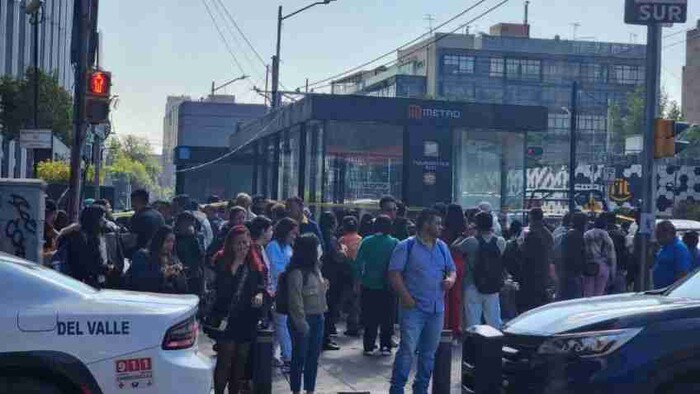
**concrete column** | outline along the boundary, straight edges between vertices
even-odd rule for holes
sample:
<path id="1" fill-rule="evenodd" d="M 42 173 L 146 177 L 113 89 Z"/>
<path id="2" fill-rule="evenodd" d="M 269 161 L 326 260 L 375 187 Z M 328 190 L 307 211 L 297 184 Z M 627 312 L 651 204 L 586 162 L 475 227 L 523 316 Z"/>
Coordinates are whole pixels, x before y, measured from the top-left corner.
<path id="1" fill-rule="evenodd" d="M 35 179 L 0 179 L 0 251 L 30 260 L 38 263 L 42 263 L 42 256 L 45 204 L 45 190 L 46 186 L 43 181 Z"/>

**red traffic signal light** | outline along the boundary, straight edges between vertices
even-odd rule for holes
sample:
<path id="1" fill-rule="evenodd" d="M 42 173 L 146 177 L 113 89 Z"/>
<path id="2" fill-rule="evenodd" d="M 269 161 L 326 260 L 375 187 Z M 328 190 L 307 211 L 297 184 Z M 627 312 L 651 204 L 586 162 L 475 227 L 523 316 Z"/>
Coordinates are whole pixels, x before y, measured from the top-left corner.
<path id="1" fill-rule="evenodd" d="M 89 71 L 87 77 L 87 95 L 95 97 L 110 98 L 111 82 L 111 73 L 97 70 Z"/>

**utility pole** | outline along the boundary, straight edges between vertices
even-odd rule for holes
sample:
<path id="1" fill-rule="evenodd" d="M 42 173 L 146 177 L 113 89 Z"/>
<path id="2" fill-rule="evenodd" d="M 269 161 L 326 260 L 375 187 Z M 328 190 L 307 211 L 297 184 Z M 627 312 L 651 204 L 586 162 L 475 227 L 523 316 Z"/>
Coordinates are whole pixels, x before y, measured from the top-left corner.
<path id="1" fill-rule="evenodd" d="M 39 126 L 38 118 L 39 110 L 39 25 L 44 21 L 44 0 L 32 0 L 27 2 L 25 8 L 25 12 L 30 15 L 30 23 L 33 28 L 33 51 L 32 55 L 33 67 L 33 128 L 38 130 Z M 37 175 L 37 149 L 27 150 L 31 157 L 33 177 Z"/>
<path id="2" fill-rule="evenodd" d="M 645 119 L 644 146 L 642 157 L 643 161 L 642 176 L 642 210 L 640 220 L 640 234 L 642 234 L 641 257 L 636 290 L 642 291 L 647 288 L 648 278 L 648 270 L 651 265 L 650 254 L 652 249 L 651 240 L 651 235 L 655 226 L 655 214 L 656 176 L 654 156 L 654 132 L 655 120 L 658 115 L 658 104 L 660 89 L 660 73 L 662 29 L 661 24 L 651 23 L 647 28 L 646 66 Z"/>
<path id="3" fill-rule="evenodd" d="M 573 213 L 576 207 L 575 196 L 575 182 L 577 162 L 577 107 L 578 85 L 577 81 L 573 81 L 572 86 L 571 99 L 569 112 L 570 118 L 570 146 L 569 169 L 569 212 Z"/>
<path id="4" fill-rule="evenodd" d="M 278 8 L 277 30 L 276 45 L 276 50 L 275 54 L 272 59 L 272 81 L 271 104 L 271 108 L 275 108 L 279 107 L 280 102 L 279 97 L 279 76 L 281 44 L 281 32 L 283 19 L 282 10 L 281 4 Z"/>
<path id="5" fill-rule="evenodd" d="M 68 205 L 67 211 L 70 222 L 77 222 L 80 210 L 81 182 L 81 152 L 85 135 L 84 121 L 85 87 L 88 51 L 88 37 L 90 17 L 90 0 L 75 0 L 73 5 L 79 9 L 73 15 L 80 15 L 79 19 L 73 21 L 75 37 L 73 37 L 75 54 L 73 61 L 75 65 L 74 99 L 73 118 L 74 123 L 73 140 L 71 148 Z"/>
<path id="6" fill-rule="evenodd" d="M 272 75 L 271 108 L 275 109 L 279 107 L 281 103 L 281 97 L 279 89 L 279 78 L 281 43 L 281 38 L 282 22 L 287 19 L 317 5 L 326 5 L 335 0 L 323 0 L 321 1 L 317 1 L 287 15 L 283 15 L 283 10 L 281 4 L 278 8 L 277 27 L 276 52 L 272 59 Z"/>
<path id="7" fill-rule="evenodd" d="M 94 175 L 93 173 L 94 195 L 94 199 L 96 200 L 101 198 L 100 181 L 102 142 L 100 136 L 95 131 L 96 125 L 91 126 L 94 139 L 93 144 L 93 149 L 92 156 Z M 104 127 L 102 124 L 100 127 Z"/>

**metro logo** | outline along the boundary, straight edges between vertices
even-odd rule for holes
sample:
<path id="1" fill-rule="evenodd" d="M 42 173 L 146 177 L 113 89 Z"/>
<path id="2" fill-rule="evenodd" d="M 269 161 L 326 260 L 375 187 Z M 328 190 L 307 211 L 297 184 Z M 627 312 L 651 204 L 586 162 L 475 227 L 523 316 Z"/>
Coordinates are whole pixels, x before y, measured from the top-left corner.
<path id="1" fill-rule="evenodd" d="M 420 106 L 416 105 L 409 105 L 408 110 L 408 118 L 411 119 L 422 119 L 422 109 Z"/>
<path id="2" fill-rule="evenodd" d="M 461 111 L 457 110 L 442 109 L 424 108 L 418 105 L 408 105 L 408 119 L 420 120 L 424 118 L 449 119 L 460 119 L 462 114 Z"/>

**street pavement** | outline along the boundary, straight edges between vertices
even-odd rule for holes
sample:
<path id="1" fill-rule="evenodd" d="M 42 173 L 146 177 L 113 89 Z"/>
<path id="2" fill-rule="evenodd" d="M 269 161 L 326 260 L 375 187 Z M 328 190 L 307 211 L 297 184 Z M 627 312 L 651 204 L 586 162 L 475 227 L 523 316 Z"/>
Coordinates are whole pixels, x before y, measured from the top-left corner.
<path id="1" fill-rule="evenodd" d="M 362 338 L 347 337 L 341 334 L 336 338 L 336 342 L 342 347 L 340 351 L 324 351 L 320 358 L 316 394 L 388 393 L 393 356 L 373 356 L 369 357 L 362 354 Z M 459 393 L 461 346 L 453 345 L 452 350 L 453 359 L 451 381 L 451 394 Z M 273 375 L 273 386 L 272 393 L 290 393 L 287 377 L 276 368 Z M 200 350 L 205 354 L 215 359 L 215 354 L 211 348 L 213 343 L 209 338 L 202 334 L 199 343 Z M 410 386 L 412 382 L 412 377 L 407 386 L 406 392 L 411 392 Z M 339 326 L 339 332 L 344 332 L 343 327 Z"/>

